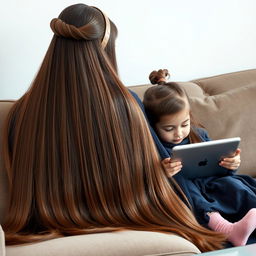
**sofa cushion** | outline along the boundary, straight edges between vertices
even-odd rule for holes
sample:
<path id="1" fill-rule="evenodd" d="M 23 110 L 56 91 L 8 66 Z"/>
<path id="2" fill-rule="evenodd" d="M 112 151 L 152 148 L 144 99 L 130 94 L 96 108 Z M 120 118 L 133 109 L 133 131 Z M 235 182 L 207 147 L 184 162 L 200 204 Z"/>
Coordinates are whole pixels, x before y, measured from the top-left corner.
<path id="1" fill-rule="evenodd" d="M 6 246 L 6 256 L 54 256 L 58 255 L 65 256 L 69 256 L 73 255 L 78 256 L 84 256 L 88 255 L 99 256 L 126 256 L 159 255 L 174 255 L 185 256 L 197 254 L 201 252 L 192 243 L 178 236 L 155 232 L 131 231 L 124 231 L 74 236 L 55 239 L 33 244 L 20 246 Z"/>
<path id="2" fill-rule="evenodd" d="M 192 81 L 200 86 L 206 95 L 217 95 L 227 91 L 246 86 L 249 86 L 256 83 L 256 69 L 250 69 L 252 70 L 247 70 L 236 72 L 229 73 L 215 76 L 198 79 L 196 79 Z"/>
<path id="3" fill-rule="evenodd" d="M 241 139 L 240 147 L 242 151 L 241 156 L 242 161 L 238 173 L 250 175 L 254 177 L 256 176 L 256 160 L 255 156 L 256 140 L 256 115 L 253 113 L 256 108 L 256 69 L 254 70 L 244 71 L 196 80 L 187 87 L 183 83 L 183 87 L 187 92 L 190 97 L 190 102 L 192 110 L 196 118 L 208 131 L 211 138 L 216 139 L 226 138 L 239 136 Z"/>
<path id="4" fill-rule="evenodd" d="M 255 99 L 256 95 L 256 84 L 254 85 L 248 86 L 231 90 L 221 94 L 212 96 L 194 97 L 190 97 L 190 101 L 192 112 L 198 121 L 208 130 L 209 134 L 212 139 L 219 139 L 239 136 L 241 139 L 240 147 L 242 151 L 241 154 L 241 161 L 240 172 L 244 174 L 255 175 L 256 161 L 255 155 L 256 141 L 256 117 L 253 113 L 253 109 L 256 109 L 256 103 Z"/>

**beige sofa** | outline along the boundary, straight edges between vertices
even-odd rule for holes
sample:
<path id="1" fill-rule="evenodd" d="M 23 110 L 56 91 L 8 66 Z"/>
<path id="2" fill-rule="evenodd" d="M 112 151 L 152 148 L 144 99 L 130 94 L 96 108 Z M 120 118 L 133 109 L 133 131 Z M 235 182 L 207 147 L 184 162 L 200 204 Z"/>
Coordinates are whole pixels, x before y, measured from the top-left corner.
<path id="1" fill-rule="evenodd" d="M 209 132 L 210 136 L 214 139 L 241 136 L 242 162 L 239 173 L 248 174 L 256 177 L 256 159 L 255 155 L 256 145 L 256 115 L 254 114 L 256 107 L 256 69 L 249 70 L 194 80 L 189 82 L 180 82 L 180 85 L 184 87 L 190 98 L 191 106 L 195 116 L 205 127 Z M 0 256 L 54 256 L 58 255 L 67 256 L 101 255 L 108 256 L 120 255 L 124 256 L 159 255 L 173 255 L 186 256 L 200 253 L 197 247 L 188 241 L 176 235 L 170 235 L 152 232 L 132 231 L 128 231 L 77 236 L 54 239 L 49 241 L 22 246 L 4 246 L 4 234 L 0 228 Z M 0 224 L 6 213 L 6 200 L 8 196 L 7 183 L 2 160 L 0 153 Z M 3 122 L 13 102 L 11 101 L 0 101 L 0 132 L 2 129 Z M 149 85 L 129 87 L 134 91 L 142 98 L 144 92 Z"/>

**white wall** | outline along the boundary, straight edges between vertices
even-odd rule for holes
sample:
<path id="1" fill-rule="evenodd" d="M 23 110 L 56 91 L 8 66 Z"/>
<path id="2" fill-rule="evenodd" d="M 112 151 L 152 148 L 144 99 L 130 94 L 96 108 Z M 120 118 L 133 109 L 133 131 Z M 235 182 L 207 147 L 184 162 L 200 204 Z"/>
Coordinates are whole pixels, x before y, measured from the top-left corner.
<path id="1" fill-rule="evenodd" d="M 119 30 L 119 34 L 117 42 L 117 52 L 120 76 L 126 85 L 134 85 L 148 83 L 148 75 L 153 69 L 168 68 L 172 74 L 172 80 L 179 81 L 185 81 L 196 78 L 247 69 L 256 68 L 256 0 L 250 0 L 131 0 L 127 1 L 117 0 L 88 0 L 84 3 L 100 7 L 115 22 Z M 42 60 L 52 36 L 49 23 L 52 18 L 57 17 L 61 10 L 68 6 L 78 2 L 63 0 L 46 0 L 42 1 L 30 0 L 18 0 L 6 1 L 1 4 L 0 33 L 0 99 L 15 99 L 21 96 L 28 88 Z"/>

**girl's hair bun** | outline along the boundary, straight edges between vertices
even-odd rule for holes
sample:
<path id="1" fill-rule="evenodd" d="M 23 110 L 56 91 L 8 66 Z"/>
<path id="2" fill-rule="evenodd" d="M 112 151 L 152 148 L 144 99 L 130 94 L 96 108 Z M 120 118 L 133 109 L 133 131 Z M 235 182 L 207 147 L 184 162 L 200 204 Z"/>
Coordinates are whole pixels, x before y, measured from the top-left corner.
<path id="1" fill-rule="evenodd" d="M 170 76 L 169 71 L 166 69 L 160 69 L 157 71 L 152 71 L 149 76 L 149 81 L 150 79 L 151 84 L 155 84 L 162 85 L 166 83 Z"/>

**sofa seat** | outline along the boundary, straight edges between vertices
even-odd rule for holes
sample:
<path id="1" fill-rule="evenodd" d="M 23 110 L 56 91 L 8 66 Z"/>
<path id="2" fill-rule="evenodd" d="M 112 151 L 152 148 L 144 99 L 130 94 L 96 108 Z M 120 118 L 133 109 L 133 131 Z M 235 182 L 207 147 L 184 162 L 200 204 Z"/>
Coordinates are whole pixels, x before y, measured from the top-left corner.
<path id="1" fill-rule="evenodd" d="M 57 255 L 66 256 L 83 256 L 87 255 L 102 256 L 133 256 L 152 255 L 156 256 L 165 255 L 170 255 L 187 256 L 196 254 L 201 252 L 190 242 L 176 235 L 152 232 L 126 230 L 122 231 L 105 233 L 73 236 L 54 239 L 38 243 L 28 245 L 10 246 L 6 246 L 6 256 L 53 256 Z"/>

